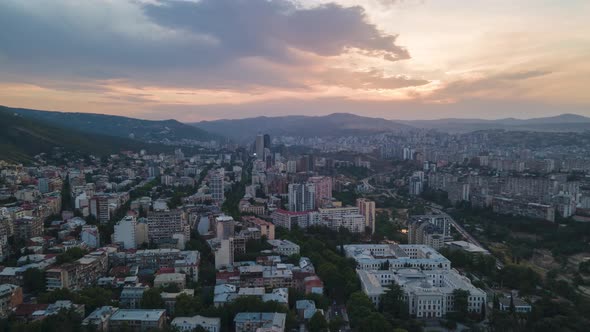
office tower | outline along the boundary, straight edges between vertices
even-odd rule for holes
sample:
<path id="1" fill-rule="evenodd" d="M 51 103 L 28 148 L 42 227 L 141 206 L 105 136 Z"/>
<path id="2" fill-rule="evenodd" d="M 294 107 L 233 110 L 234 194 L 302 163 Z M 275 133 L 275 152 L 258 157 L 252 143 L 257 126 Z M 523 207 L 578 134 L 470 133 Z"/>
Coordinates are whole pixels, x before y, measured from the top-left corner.
<path id="1" fill-rule="evenodd" d="M 263 160 L 264 156 L 264 137 L 262 134 L 258 134 L 256 138 L 255 144 L 255 148 L 256 158 L 260 160 Z"/>
<path id="2" fill-rule="evenodd" d="M 309 182 L 305 184 L 289 184 L 289 210 L 297 212 L 315 210 L 315 186 Z"/>
<path id="3" fill-rule="evenodd" d="M 365 226 L 371 229 L 373 235 L 375 231 L 375 202 L 369 200 L 365 198 L 359 198 L 356 202 L 360 214 L 364 216 L 365 220 Z"/>

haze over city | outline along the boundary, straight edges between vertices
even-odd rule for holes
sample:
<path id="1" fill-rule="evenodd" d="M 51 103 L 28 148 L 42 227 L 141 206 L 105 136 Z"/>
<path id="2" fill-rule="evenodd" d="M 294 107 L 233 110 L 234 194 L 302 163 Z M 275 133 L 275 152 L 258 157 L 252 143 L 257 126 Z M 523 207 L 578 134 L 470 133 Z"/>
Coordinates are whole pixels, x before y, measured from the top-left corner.
<path id="1" fill-rule="evenodd" d="M 507 117 L 528 118 L 569 113 L 590 115 L 590 97 L 586 91 L 590 83 L 590 2 L 582 0 L 463 1 L 405 0 L 273 0 L 211 0 L 189 1 L 157 0 L 81 1 L 5 0 L 0 2 L 0 103 L 8 106 L 71 112 L 91 112 L 151 119 L 173 118 L 186 122 L 227 118 L 291 115 L 322 115 L 339 112 L 391 119 L 480 118 L 492 119 Z"/>

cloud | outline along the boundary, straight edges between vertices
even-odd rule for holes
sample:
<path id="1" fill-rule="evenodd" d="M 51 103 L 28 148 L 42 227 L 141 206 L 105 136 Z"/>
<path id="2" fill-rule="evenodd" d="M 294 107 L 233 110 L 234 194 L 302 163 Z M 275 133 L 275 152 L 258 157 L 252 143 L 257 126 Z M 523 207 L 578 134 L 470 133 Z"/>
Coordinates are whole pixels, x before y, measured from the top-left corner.
<path id="1" fill-rule="evenodd" d="M 511 80 L 522 80 L 548 75 L 552 73 L 550 71 L 540 70 L 529 70 L 527 71 L 523 71 L 503 73 L 495 76 L 496 79 Z"/>
<path id="2" fill-rule="evenodd" d="M 94 80 L 123 79 L 140 84 L 157 84 L 195 88 L 256 89 L 264 86 L 299 89 L 305 89 L 304 83 L 316 70 L 314 66 L 332 57 L 342 55 L 352 51 L 390 61 L 409 59 L 408 51 L 396 43 L 397 36 L 385 33 L 370 23 L 363 8 L 359 6 L 346 7 L 332 3 L 311 7 L 298 6 L 290 0 L 211 0 L 189 1 L 155 0 L 150 1 L 128 0 L 107 1 L 93 0 L 82 1 L 60 0 L 2 0 L 0 4 L 0 64 L 9 76 L 21 76 L 21 81 L 56 80 Z"/>

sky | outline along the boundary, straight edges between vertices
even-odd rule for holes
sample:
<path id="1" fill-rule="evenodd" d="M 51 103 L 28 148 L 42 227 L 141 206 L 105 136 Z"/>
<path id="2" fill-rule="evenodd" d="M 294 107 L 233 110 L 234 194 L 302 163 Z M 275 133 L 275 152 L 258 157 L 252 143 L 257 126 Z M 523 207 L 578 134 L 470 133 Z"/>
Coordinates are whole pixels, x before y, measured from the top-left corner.
<path id="1" fill-rule="evenodd" d="M 482 118 L 488 119 L 509 117 L 526 118 L 572 113 L 590 116 L 590 1 L 583 0 L 122 0 L 1 0 L 0 5 L 0 105 L 58 111 L 101 113 L 151 119 L 177 119 L 185 122 L 258 116 L 319 115 L 341 112 L 391 119 Z"/>

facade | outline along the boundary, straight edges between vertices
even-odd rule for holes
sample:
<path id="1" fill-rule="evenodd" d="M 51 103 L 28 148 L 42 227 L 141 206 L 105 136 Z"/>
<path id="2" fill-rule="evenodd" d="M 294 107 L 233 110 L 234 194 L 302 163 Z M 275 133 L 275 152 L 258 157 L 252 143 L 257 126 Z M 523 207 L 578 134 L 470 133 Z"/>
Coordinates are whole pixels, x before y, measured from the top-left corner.
<path id="1" fill-rule="evenodd" d="M 375 202 L 369 200 L 365 198 L 359 198 L 356 202 L 360 214 L 364 216 L 365 220 L 365 227 L 369 227 L 371 229 L 371 233 L 374 234 L 375 232 Z"/>
<path id="2" fill-rule="evenodd" d="M 309 218 L 309 212 L 296 212 L 277 209 L 272 213 L 271 217 L 274 225 L 278 227 L 282 227 L 291 230 L 292 227 L 296 225 L 303 228 L 307 227 Z"/>
<path id="3" fill-rule="evenodd" d="M 229 238 L 234 236 L 235 230 L 235 223 L 234 219 L 230 216 L 221 215 L 215 218 L 216 238 L 220 240 L 225 240 Z"/>
<path id="4" fill-rule="evenodd" d="M 504 214 L 508 214 L 533 218 L 555 222 L 555 209 L 553 206 L 539 203 L 532 203 L 504 197 L 494 197 L 492 201 L 492 209 L 494 213 Z"/>
<path id="5" fill-rule="evenodd" d="M 445 235 L 443 229 L 431 223 L 427 220 L 414 218 L 410 218 L 408 222 L 408 244 L 421 244 L 426 245 L 438 250 L 444 246 L 445 242 Z"/>
<path id="6" fill-rule="evenodd" d="M 186 278 L 185 274 L 181 273 L 164 273 L 155 275 L 154 283 L 154 287 L 166 287 L 171 285 L 175 285 L 181 290 L 185 289 L 186 283 Z"/>
<path id="7" fill-rule="evenodd" d="M 220 245 L 215 252 L 215 269 L 219 269 L 232 266 L 234 262 L 234 239 L 232 236 L 231 238 L 220 241 Z"/>

